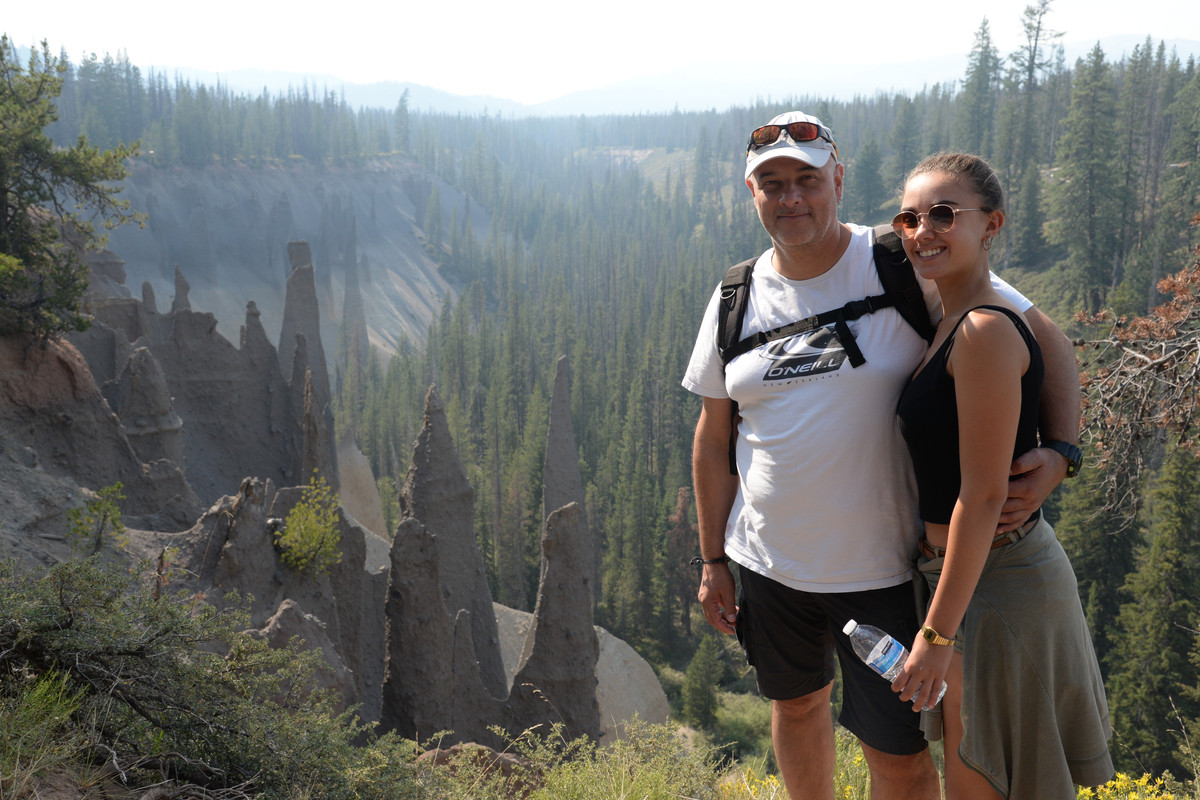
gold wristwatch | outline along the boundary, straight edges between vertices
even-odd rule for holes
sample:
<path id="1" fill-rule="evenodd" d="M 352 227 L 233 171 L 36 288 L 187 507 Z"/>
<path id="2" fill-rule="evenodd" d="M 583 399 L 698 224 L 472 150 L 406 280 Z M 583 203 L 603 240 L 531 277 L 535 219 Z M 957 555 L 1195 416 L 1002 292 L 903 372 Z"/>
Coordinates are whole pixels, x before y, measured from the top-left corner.
<path id="1" fill-rule="evenodd" d="M 921 634 L 926 641 L 934 645 L 943 646 L 953 645 L 957 638 L 947 638 L 943 636 L 931 627 L 927 625 L 922 625 Z"/>

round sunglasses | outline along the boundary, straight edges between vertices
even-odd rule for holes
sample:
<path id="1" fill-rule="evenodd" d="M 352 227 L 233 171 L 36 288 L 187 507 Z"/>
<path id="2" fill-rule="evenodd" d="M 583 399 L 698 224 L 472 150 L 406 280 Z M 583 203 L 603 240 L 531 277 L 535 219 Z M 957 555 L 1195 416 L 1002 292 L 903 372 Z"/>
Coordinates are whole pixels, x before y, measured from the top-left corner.
<path id="1" fill-rule="evenodd" d="M 946 233 L 953 229 L 957 214 L 968 211 L 985 211 L 981 208 L 954 208 L 946 204 L 935 204 L 926 212 L 902 211 L 894 217 L 892 224 L 894 231 L 903 238 L 915 238 L 922 217 L 924 217 L 930 229 L 937 233 Z"/>

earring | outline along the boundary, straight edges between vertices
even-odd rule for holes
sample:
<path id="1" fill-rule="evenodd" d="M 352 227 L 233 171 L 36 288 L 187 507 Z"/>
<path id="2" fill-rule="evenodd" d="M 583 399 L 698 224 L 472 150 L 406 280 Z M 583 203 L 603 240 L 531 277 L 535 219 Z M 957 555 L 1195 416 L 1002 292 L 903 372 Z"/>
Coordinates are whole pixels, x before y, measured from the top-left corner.
<path id="1" fill-rule="evenodd" d="M 983 241 L 983 246 L 985 250 L 990 250 L 992 243 L 992 237 L 988 237 Z"/>

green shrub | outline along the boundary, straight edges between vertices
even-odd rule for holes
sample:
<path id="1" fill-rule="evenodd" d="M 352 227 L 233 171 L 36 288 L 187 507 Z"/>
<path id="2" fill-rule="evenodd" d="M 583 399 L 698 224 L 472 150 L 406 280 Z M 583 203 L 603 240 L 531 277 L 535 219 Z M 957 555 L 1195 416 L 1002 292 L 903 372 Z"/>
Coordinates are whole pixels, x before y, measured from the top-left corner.
<path id="1" fill-rule="evenodd" d="M 564 742 L 552 736 L 541 738 L 526 738 L 516 743 L 516 750 L 537 766 L 541 775 L 540 786 L 529 795 L 529 800 L 616 800 L 623 798 L 642 800 L 677 800 L 682 797 L 700 800 L 718 797 L 718 789 L 724 774 L 714 752 L 706 748 L 693 747 L 667 726 L 647 724 L 634 720 L 627 726 L 626 737 L 602 749 L 587 741 Z"/>
<path id="2" fill-rule="evenodd" d="M 668 665 L 656 665 L 655 668 L 657 676 L 666 696 L 671 714 L 676 717 L 682 717 L 682 688 L 686 676 L 683 672 Z"/>
<path id="3" fill-rule="evenodd" d="M 129 543 L 125 533 L 126 529 L 121 519 L 119 503 L 125 499 L 122 483 L 118 482 L 102 489 L 81 508 L 69 509 L 68 514 L 70 525 L 70 539 L 73 551 L 94 555 L 100 551 L 106 536 L 112 540 L 113 545 L 121 550 Z"/>
<path id="4" fill-rule="evenodd" d="M 62 563 L 37 576 L 19 574 L 12 564 L 0 565 L 0 696 L 8 709 L 42 709 L 45 726 L 20 734 L 5 725 L 3 752 L 22 751 L 23 764 L 48 763 L 84 748 L 86 756 L 114 765 L 128 783 L 156 783 L 166 776 L 235 797 L 290 798 L 304 795 L 325 800 L 411 797 L 415 744 L 392 736 L 375 737 L 349 712 L 336 712 L 334 696 L 314 689 L 320 654 L 292 646 L 276 649 L 244 632 L 250 623 L 243 611 L 221 611 L 182 595 L 154 599 L 153 576 L 90 560 Z M 67 710 L 73 731 L 89 731 L 86 742 L 69 736 L 47 744 Z M 45 687 L 31 695 L 29 685 Z"/>
<path id="5" fill-rule="evenodd" d="M 774 769 L 774 759 L 771 741 L 771 706 L 769 701 L 759 695 L 738 694 L 720 691 L 713 738 L 733 760 L 741 762 L 751 759 L 762 759 L 766 769 Z"/>
<path id="6" fill-rule="evenodd" d="M 340 504 L 339 498 L 323 478 L 316 475 L 303 489 L 303 498 L 288 513 L 282 529 L 275 532 L 275 543 L 281 550 L 281 559 L 288 568 L 298 572 L 307 572 L 317 576 L 329 573 L 341 559 L 337 509 Z"/>

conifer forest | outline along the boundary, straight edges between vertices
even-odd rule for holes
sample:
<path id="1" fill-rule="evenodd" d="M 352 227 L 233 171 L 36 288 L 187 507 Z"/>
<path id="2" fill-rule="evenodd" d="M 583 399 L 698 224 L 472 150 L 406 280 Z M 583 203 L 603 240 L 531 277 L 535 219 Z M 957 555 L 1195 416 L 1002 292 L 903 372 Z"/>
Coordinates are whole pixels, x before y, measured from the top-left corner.
<path id="1" fill-rule="evenodd" d="M 1200 466 L 1193 443 L 1199 346 L 1200 69 L 1151 39 L 1116 60 L 1099 47 L 1071 64 L 1042 20 L 1045 3 L 1006 25 L 1024 25 L 1026 44 L 1013 53 L 998 53 L 984 20 L 962 79 L 907 93 L 836 99 L 809 94 L 721 110 L 616 116 L 536 118 L 445 115 L 410 108 L 405 97 L 393 108 L 350 108 L 337 91 L 309 86 L 253 96 L 141 70 L 120 56 L 91 56 L 68 66 L 52 137 L 64 145 L 85 137 L 101 149 L 140 140 L 140 159 L 163 169 L 237 162 L 252 166 L 406 161 L 460 190 L 470 204 L 445 218 L 434 187 L 420 222 L 430 252 L 457 290 L 421 341 L 406 342 L 396 356 L 356 359 L 339 346 L 335 416 L 339 436 L 353 436 L 374 467 L 391 527 L 397 522 L 396 481 L 403 481 L 429 386 L 436 384 L 475 495 L 476 530 L 496 602 L 531 611 L 539 577 L 542 470 L 551 387 L 559 355 L 569 358 L 572 417 L 586 494 L 588 523 L 602 555 L 596 622 L 625 639 L 655 666 L 686 670 L 708 629 L 696 608 L 696 539 L 690 489 L 691 444 L 700 401 L 679 386 L 703 309 L 726 267 L 768 247 L 742 180 L 747 134 L 776 114 L 796 107 L 820 117 L 833 130 L 847 177 L 840 219 L 872 225 L 892 219 L 903 173 L 929 153 L 950 149 L 980 153 L 998 169 L 1008 196 L 1008 217 L 991 263 L 1076 339 L 1085 383 L 1085 471 L 1057 491 L 1047 512 L 1072 560 L 1109 692 L 1116 757 L 1125 769 L 1193 774 L 1189 742 L 1200 742 Z M 734 652 L 718 672 L 731 684 L 746 670 Z M 485 236 L 465 223 L 480 208 L 491 216 Z"/>

